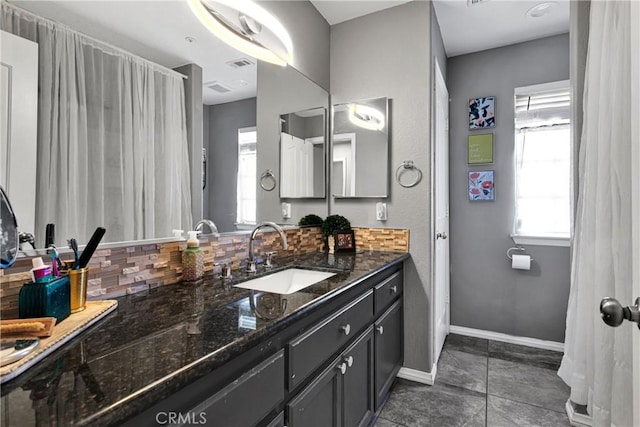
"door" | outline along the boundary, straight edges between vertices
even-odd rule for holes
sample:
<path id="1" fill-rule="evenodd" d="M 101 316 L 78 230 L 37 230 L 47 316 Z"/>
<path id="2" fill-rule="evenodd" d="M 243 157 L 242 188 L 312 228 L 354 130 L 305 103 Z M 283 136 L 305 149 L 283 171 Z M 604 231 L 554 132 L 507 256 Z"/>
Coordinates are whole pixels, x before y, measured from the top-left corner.
<path id="1" fill-rule="evenodd" d="M 374 365 L 374 345 L 373 330 L 371 326 L 362 336 L 343 353 L 343 363 L 347 364 L 346 372 L 343 378 L 343 427 L 365 427 L 369 425 L 374 413 L 374 379 L 373 375 Z"/>
<path id="2" fill-rule="evenodd" d="M 435 175 L 434 184 L 435 190 L 434 211 L 435 215 L 434 274 L 434 314 L 433 322 L 435 326 L 434 333 L 434 348 L 433 363 L 437 363 L 446 337 L 449 332 L 449 285 L 450 279 L 449 256 L 449 139 L 448 121 L 449 95 L 437 59 L 434 60 L 434 115 L 435 163 Z"/>
<path id="3" fill-rule="evenodd" d="M 0 184 L 6 190 L 17 218 L 19 231 L 35 233 L 35 209 L 36 175 L 37 137 L 38 49 L 38 44 L 6 32 L 1 32 L 1 45 L 0 119 Z"/>
<path id="4" fill-rule="evenodd" d="M 402 324 L 403 318 L 402 303 L 402 299 L 399 299 L 375 322 L 375 377 L 376 401 L 376 410 L 380 408 L 403 362 L 403 331 Z"/>

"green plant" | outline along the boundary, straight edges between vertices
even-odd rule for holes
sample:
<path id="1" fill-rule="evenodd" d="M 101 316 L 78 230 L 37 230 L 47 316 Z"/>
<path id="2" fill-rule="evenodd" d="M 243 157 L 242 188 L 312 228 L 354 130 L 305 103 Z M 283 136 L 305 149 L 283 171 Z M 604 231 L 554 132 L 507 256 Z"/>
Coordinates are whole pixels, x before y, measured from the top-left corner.
<path id="1" fill-rule="evenodd" d="M 300 219 L 298 225 L 301 226 L 320 226 L 324 223 L 323 222 L 322 218 L 317 215 L 313 214 L 308 214 Z"/>
<path id="2" fill-rule="evenodd" d="M 322 231 L 325 238 L 333 234 L 334 231 L 347 230 L 351 230 L 351 225 L 349 221 L 344 217 L 340 215 L 329 215 L 324 221 L 322 225 Z"/>

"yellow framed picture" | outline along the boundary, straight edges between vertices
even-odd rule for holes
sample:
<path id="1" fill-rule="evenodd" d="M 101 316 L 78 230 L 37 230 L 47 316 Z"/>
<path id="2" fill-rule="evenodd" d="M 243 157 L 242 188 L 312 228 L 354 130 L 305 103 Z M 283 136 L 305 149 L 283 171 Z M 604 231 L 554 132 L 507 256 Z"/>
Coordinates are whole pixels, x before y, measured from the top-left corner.
<path id="1" fill-rule="evenodd" d="M 493 163 L 493 133 L 486 134 L 468 135 L 468 157 L 467 164 L 489 164 Z"/>

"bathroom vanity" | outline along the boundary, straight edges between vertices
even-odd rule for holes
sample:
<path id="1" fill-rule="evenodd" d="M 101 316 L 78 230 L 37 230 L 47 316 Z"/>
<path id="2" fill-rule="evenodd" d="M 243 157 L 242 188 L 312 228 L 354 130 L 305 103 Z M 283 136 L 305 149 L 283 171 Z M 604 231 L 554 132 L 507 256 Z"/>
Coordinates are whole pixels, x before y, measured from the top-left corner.
<path id="1" fill-rule="evenodd" d="M 291 266 L 333 272 L 334 276 L 289 295 L 272 294 L 237 288 L 232 284 L 248 279 L 244 273 L 237 273 L 230 283 L 212 277 L 198 284 L 181 284 L 162 287 L 120 298 L 117 312 L 2 388 L 3 425 L 139 425 L 181 424 L 298 426 L 303 425 L 367 425 L 384 399 L 403 361 L 403 262 L 409 255 L 405 253 L 367 252 L 347 255 L 310 254 L 279 260 L 273 271 Z"/>

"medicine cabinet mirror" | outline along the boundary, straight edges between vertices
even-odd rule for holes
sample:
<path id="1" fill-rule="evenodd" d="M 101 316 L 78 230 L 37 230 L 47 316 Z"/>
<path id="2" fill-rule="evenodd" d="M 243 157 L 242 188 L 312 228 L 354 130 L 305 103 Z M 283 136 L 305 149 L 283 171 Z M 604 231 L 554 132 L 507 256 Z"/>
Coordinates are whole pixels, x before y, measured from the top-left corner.
<path id="1" fill-rule="evenodd" d="M 332 195 L 336 198 L 383 198 L 388 196 L 389 152 L 389 142 L 388 101 L 386 97 L 333 105 L 333 128 L 332 143 L 331 188 Z"/>
<path id="2" fill-rule="evenodd" d="M 325 133 L 326 123 L 326 109 L 322 107 L 280 115 L 281 132 L 280 137 L 280 198 L 325 198 L 325 155 L 326 137 Z"/>

